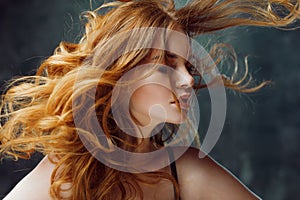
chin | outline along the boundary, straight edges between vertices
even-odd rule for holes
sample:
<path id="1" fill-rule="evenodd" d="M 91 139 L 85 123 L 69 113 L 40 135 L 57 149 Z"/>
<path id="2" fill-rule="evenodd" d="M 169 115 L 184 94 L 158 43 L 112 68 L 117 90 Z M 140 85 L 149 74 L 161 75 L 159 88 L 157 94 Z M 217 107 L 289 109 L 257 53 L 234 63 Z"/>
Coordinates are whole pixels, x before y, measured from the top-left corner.
<path id="1" fill-rule="evenodd" d="M 179 114 L 178 118 L 174 118 L 166 121 L 169 123 L 176 124 L 180 125 L 178 124 L 182 124 L 186 122 L 188 117 L 187 114 L 187 112 L 181 112 L 183 113 Z"/>

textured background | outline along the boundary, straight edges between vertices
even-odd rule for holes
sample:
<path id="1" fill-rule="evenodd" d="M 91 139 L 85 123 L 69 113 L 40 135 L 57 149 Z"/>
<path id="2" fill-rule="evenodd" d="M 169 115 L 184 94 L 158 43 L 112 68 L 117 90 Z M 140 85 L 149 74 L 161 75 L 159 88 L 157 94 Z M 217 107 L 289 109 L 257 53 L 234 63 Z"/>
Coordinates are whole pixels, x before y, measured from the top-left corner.
<path id="1" fill-rule="evenodd" d="M 210 155 L 231 171 L 256 193 L 265 199 L 278 200 L 286 200 L 297 199 L 300 195 L 300 119 L 299 115 L 300 109 L 300 30 L 292 31 L 285 31 L 267 28 L 242 27 L 237 29 L 233 29 L 211 36 L 214 41 L 223 41 L 233 45 L 241 59 L 245 56 L 250 55 L 250 71 L 257 80 L 271 80 L 276 84 L 265 88 L 254 94 L 246 95 L 228 91 L 228 111 L 224 129 L 220 139 Z M 32 0 L 0 0 L 0 83 L 3 90 L 3 84 L 12 77 L 17 76 L 33 74 L 43 59 L 51 55 L 58 43 L 63 40 L 72 42 L 78 41 L 81 23 L 78 16 L 83 11 L 89 9 L 89 0 L 83 0 L 51 0 L 46 1 Z M 36 154 L 32 160 L 15 162 L 4 160 L 0 165 L 0 198 L 4 195 L 24 176 L 35 166 L 41 156 Z M 94 7 L 100 2 L 93 0 Z M 205 112 L 204 102 L 202 106 Z"/>

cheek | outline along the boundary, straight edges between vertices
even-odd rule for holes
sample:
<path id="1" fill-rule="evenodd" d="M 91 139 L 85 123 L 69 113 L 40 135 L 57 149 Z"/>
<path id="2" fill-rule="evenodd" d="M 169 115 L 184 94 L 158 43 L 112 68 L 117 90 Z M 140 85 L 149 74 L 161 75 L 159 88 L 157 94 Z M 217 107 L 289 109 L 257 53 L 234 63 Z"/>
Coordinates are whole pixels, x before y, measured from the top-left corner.
<path id="1" fill-rule="evenodd" d="M 159 85 L 146 85 L 139 88 L 135 91 L 131 97 L 130 104 L 131 109 L 134 109 L 135 111 L 144 113 L 149 111 L 150 107 L 156 104 L 160 104 L 163 106 L 167 104 L 168 104 L 171 99 L 172 95 L 171 91 L 164 87 Z"/>

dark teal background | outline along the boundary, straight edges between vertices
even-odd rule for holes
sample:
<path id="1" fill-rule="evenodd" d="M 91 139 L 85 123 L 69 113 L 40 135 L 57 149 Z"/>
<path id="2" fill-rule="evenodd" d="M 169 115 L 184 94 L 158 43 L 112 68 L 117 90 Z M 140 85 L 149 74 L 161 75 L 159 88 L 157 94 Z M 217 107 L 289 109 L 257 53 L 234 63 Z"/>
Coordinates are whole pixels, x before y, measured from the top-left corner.
<path id="1" fill-rule="evenodd" d="M 300 30 L 290 31 L 284 31 L 272 28 L 241 27 L 205 37 L 204 41 L 210 38 L 214 41 L 227 42 L 234 46 L 241 61 L 245 56 L 249 55 L 250 71 L 258 82 L 264 80 L 271 80 L 275 83 L 255 93 L 246 95 L 228 91 L 228 111 L 224 129 L 217 144 L 210 155 L 227 168 L 256 193 L 264 199 L 277 200 L 288 200 L 300 198 L 300 70 Z M 0 0 L 0 78 L 3 91 L 5 81 L 15 76 L 34 74 L 34 70 L 38 67 L 42 60 L 50 56 L 61 40 L 73 42 L 78 41 L 82 24 L 79 19 L 79 15 L 82 11 L 90 9 L 89 0 L 51 0 L 46 1 L 34 0 Z M 26 175 L 39 160 L 41 156 L 36 154 L 31 161 L 23 161 L 15 162 L 4 160 L 0 165 L 0 197 L 7 193 L 22 177 Z M 100 3 L 94 0 L 93 7 L 95 8 Z M 200 94 L 200 103 L 205 111 L 205 103 L 202 103 Z M 203 123 L 209 121 L 204 119 Z"/>

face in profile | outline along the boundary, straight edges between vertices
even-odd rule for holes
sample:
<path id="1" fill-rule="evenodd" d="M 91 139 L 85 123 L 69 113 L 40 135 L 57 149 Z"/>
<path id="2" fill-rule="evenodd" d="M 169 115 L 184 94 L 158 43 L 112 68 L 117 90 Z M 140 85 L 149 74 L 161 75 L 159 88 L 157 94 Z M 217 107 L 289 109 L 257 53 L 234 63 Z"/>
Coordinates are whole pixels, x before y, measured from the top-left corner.
<path id="1" fill-rule="evenodd" d="M 191 67 L 185 58 L 175 53 L 179 51 L 181 55 L 188 56 L 189 52 L 189 43 L 187 39 L 178 41 L 177 34 L 173 34 L 171 33 L 168 38 L 167 44 L 167 50 L 152 49 L 149 54 L 138 67 L 145 65 L 145 69 L 153 68 L 151 74 L 139 82 L 140 86 L 136 88 L 131 97 L 130 102 L 130 111 L 132 116 L 141 126 L 156 125 L 159 123 L 164 122 L 179 124 L 186 120 L 188 110 L 190 107 L 190 103 L 192 88 L 194 80 L 190 70 Z"/>

